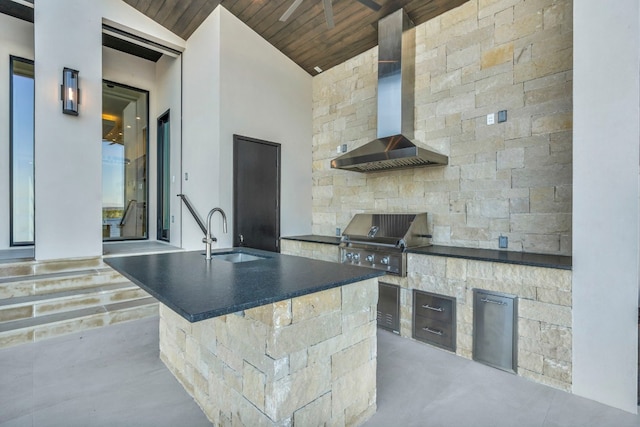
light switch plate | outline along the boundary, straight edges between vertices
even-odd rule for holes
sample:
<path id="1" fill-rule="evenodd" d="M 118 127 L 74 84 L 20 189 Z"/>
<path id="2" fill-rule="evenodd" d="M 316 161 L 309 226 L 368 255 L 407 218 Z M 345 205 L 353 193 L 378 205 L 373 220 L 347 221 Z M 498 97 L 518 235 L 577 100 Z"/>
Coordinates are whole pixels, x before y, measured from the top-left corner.
<path id="1" fill-rule="evenodd" d="M 508 248 L 508 237 L 506 236 L 499 236 L 499 248 Z"/>
<path id="2" fill-rule="evenodd" d="M 495 122 L 495 114 L 493 113 L 489 113 L 491 114 L 487 114 L 487 125 L 493 125 Z"/>
<path id="3" fill-rule="evenodd" d="M 507 120 L 507 110 L 502 110 L 498 112 L 498 123 L 506 122 Z"/>

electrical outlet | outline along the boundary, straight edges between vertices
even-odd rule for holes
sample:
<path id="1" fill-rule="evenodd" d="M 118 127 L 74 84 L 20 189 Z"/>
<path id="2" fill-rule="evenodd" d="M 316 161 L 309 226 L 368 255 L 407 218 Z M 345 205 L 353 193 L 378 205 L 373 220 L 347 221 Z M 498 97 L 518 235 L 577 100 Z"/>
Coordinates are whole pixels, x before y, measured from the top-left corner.
<path id="1" fill-rule="evenodd" d="M 336 231 L 335 229 L 336 236 L 341 236 L 341 228 L 336 228 Z"/>
<path id="2" fill-rule="evenodd" d="M 508 237 L 506 236 L 499 236 L 499 248 L 503 249 L 508 248 Z"/>
<path id="3" fill-rule="evenodd" d="M 491 125 L 495 124 L 495 114 L 493 113 L 489 113 L 491 114 L 487 114 L 487 125 Z"/>

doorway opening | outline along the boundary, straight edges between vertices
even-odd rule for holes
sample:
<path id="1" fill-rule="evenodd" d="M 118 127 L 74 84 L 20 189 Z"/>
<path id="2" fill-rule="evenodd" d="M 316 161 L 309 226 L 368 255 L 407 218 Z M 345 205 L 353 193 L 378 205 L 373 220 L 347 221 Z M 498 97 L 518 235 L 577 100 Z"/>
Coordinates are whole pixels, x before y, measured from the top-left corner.
<path id="1" fill-rule="evenodd" d="M 280 144 L 242 136 L 234 135 L 234 151 L 233 168 L 234 190 L 234 230 L 233 247 L 243 246 L 275 252 L 280 252 L 280 176 L 281 148 Z"/>
<path id="2" fill-rule="evenodd" d="M 138 89 L 108 81 L 103 81 L 102 102 L 103 106 L 102 117 L 102 178 L 103 182 L 102 211 L 103 241 L 136 240 L 148 238 L 148 155 L 148 92 Z"/>

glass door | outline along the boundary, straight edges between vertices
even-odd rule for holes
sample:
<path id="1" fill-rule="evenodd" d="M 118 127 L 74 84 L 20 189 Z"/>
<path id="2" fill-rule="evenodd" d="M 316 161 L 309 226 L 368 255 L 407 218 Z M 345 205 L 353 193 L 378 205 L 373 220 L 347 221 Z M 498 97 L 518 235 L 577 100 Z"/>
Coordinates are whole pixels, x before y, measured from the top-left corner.
<path id="1" fill-rule="evenodd" d="M 170 238 L 170 191 L 171 187 L 170 166 L 170 124 L 169 119 L 170 117 L 169 110 L 158 119 L 157 143 L 158 142 L 157 150 L 158 156 L 158 198 L 157 233 L 157 239 L 169 242 Z"/>
<path id="2" fill-rule="evenodd" d="M 148 166 L 148 92 L 111 82 L 104 81 L 103 86 L 102 138 L 103 178 L 103 207 L 102 224 L 104 241 L 142 239 L 148 238 L 147 224 L 148 220 Z"/>

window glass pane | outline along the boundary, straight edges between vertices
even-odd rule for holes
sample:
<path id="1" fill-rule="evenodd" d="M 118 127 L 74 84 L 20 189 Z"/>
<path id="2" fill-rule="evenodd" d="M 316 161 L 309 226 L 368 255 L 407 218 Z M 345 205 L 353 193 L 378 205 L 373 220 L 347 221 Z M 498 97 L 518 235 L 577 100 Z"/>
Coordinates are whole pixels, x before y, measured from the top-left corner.
<path id="1" fill-rule="evenodd" d="M 102 144 L 103 164 L 103 240 L 142 239 L 147 237 L 147 152 L 148 92 L 108 82 L 103 82 L 103 112 L 102 116 L 103 130 Z"/>
<path id="2" fill-rule="evenodd" d="M 33 244 L 34 240 L 34 67 L 33 62 L 16 58 L 11 58 L 11 213 L 11 245 Z"/>

